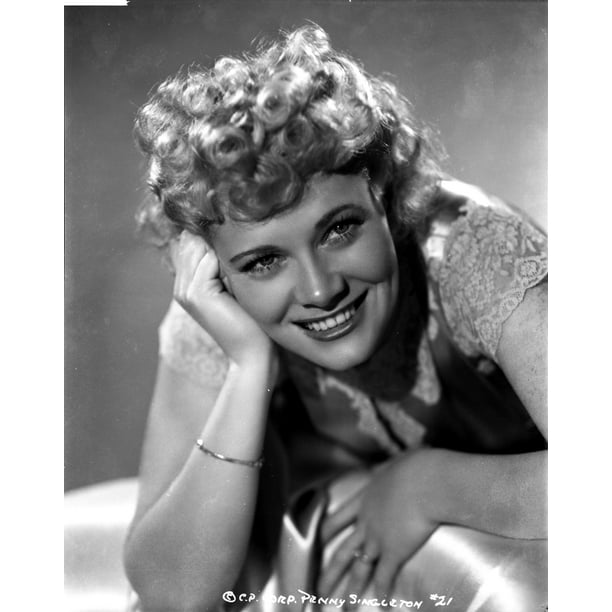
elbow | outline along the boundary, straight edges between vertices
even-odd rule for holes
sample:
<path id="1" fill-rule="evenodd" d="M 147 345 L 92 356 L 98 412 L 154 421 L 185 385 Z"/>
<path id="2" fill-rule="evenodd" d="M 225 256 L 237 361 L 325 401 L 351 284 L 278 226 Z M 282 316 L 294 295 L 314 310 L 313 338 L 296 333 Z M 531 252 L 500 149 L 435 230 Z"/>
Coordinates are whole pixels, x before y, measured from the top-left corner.
<path id="1" fill-rule="evenodd" d="M 135 548 L 128 539 L 124 548 L 123 563 L 126 576 L 133 590 L 138 596 L 139 609 L 145 612 L 186 609 L 181 605 L 177 606 L 177 601 L 162 586 L 164 581 L 160 578 L 158 573 Z"/>
<path id="2" fill-rule="evenodd" d="M 139 609 L 143 612 L 167 612 L 171 610 L 175 612 L 219 612 L 221 598 L 211 599 L 210 595 L 206 595 L 198 591 L 192 591 L 174 587 L 168 589 L 168 583 L 165 579 L 152 576 L 145 576 L 140 580 L 132 575 L 128 577 L 134 591 L 138 595 Z"/>
<path id="3" fill-rule="evenodd" d="M 176 565 L 164 567 L 160 566 L 153 555 L 149 555 L 137 550 L 133 543 L 128 541 L 124 549 L 124 556 L 123 560 L 125 572 L 129 582 L 138 597 L 140 608 L 143 612 L 167 612 L 171 610 L 175 612 L 218 612 L 223 592 L 232 586 L 223 589 L 206 583 L 205 573 L 195 569 L 191 571 L 187 568 L 177 569 Z"/>
<path id="4" fill-rule="evenodd" d="M 146 591 L 136 592 L 138 596 L 139 609 L 143 612 L 218 612 L 220 608 L 219 600 L 215 601 L 205 600 L 192 600 L 182 595 L 173 595 L 167 592 L 159 591 L 150 588 Z"/>

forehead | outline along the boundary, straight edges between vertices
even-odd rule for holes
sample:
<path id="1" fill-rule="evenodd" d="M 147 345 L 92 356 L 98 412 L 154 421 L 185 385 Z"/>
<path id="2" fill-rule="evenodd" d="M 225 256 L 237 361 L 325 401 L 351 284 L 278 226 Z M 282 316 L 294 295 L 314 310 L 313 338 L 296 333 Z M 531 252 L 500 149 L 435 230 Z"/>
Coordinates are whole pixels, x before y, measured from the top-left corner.
<path id="1" fill-rule="evenodd" d="M 276 244 L 280 239 L 284 241 L 312 231 L 317 221 L 334 208 L 347 204 L 356 204 L 373 210 L 375 206 L 366 177 L 359 175 L 326 175 L 313 178 L 308 184 L 303 197 L 297 205 L 267 220 L 255 222 L 241 222 L 228 219 L 216 228 L 211 239 L 215 249 L 221 257 L 226 256 L 231 257 L 231 253 L 265 244 Z"/>

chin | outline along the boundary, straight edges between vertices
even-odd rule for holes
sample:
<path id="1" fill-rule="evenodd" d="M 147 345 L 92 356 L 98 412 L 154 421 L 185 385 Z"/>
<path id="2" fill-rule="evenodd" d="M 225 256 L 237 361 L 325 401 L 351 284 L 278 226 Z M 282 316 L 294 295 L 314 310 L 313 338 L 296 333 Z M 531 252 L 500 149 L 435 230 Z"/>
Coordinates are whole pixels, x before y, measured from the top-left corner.
<path id="1" fill-rule="evenodd" d="M 338 351 L 338 354 L 332 354 L 324 356 L 322 360 L 323 363 L 318 364 L 330 370 L 339 371 L 345 371 L 358 366 L 366 362 L 371 358 L 375 351 L 375 347 L 364 350 L 364 347 L 359 347 L 359 350 L 348 350 Z"/>
<path id="2" fill-rule="evenodd" d="M 305 347 L 294 346 L 288 349 L 317 366 L 334 371 L 344 371 L 358 366 L 369 360 L 376 351 L 378 344 L 378 334 L 373 334 L 369 337 L 364 338 L 362 334 L 355 334 L 355 337 L 348 336 L 333 342 L 317 344 Z"/>
<path id="3" fill-rule="evenodd" d="M 313 364 L 328 370 L 341 372 L 342 371 L 346 371 L 359 365 L 368 359 L 358 356 L 347 355 L 337 358 L 308 359 Z"/>

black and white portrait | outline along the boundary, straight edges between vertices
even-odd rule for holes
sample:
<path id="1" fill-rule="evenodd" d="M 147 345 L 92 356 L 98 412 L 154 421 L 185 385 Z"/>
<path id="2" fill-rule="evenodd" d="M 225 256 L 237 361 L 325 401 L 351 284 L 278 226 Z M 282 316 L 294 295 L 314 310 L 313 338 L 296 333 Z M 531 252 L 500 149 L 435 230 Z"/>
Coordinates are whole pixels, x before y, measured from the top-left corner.
<path id="1" fill-rule="evenodd" d="M 116 6 L 65 7 L 66 382 L 65 427 L 65 592 L 70 612 L 243 610 L 248 612 L 410 609 L 468 612 L 534 612 L 547 609 L 547 289 L 547 5 L 541 2 L 251 1 L 155 1 Z"/>

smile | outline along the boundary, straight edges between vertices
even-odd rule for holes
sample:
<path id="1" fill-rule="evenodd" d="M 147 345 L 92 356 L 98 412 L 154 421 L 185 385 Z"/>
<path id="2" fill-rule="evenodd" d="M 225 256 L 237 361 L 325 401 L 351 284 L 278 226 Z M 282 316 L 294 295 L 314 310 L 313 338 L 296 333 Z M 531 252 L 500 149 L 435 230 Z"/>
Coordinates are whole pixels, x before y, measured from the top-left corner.
<path id="1" fill-rule="evenodd" d="M 350 304 L 337 312 L 320 318 L 298 321 L 294 323 L 301 327 L 314 337 L 321 339 L 331 339 L 344 334 L 352 329 L 355 315 L 358 309 L 366 297 L 367 291 L 366 291 Z"/>

